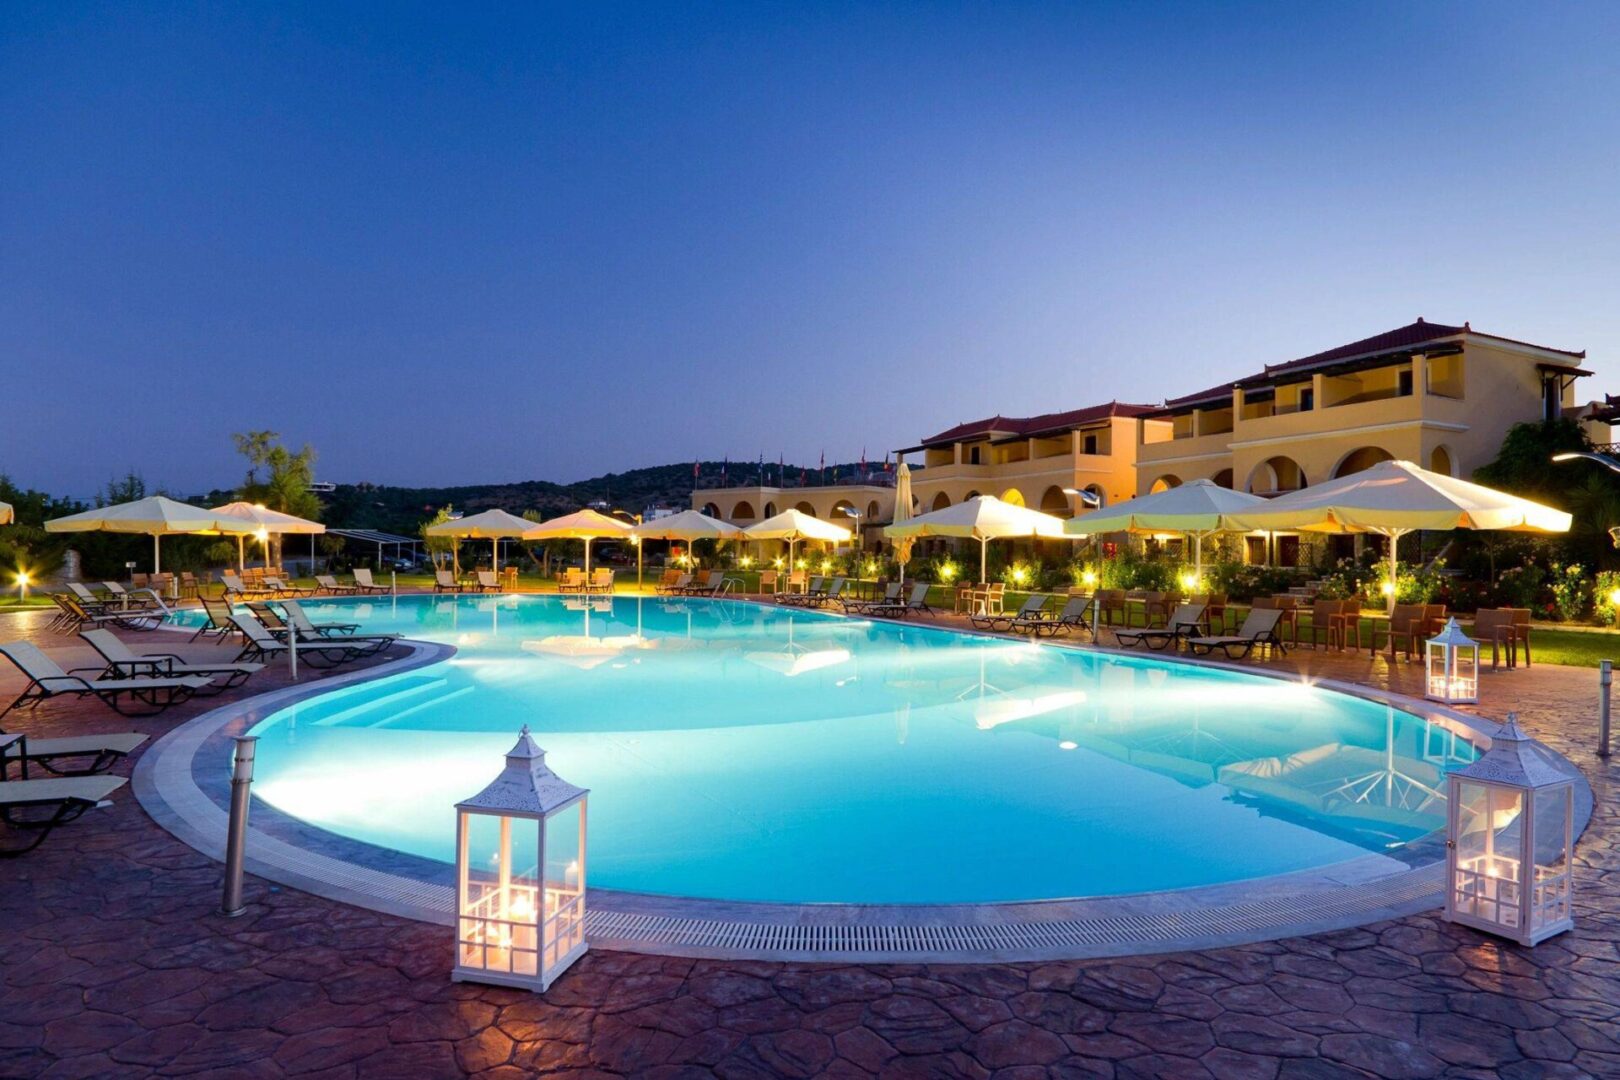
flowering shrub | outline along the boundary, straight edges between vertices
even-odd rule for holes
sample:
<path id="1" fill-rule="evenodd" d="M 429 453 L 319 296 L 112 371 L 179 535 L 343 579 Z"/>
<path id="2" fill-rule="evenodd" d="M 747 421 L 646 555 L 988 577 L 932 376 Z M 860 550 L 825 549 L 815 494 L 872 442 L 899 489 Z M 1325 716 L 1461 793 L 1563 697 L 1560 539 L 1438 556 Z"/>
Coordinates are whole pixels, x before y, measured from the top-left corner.
<path id="1" fill-rule="evenodd" d="M 1502 571 L 1497 578 L 1495 598 L 1498 606 L 1536 609 L 1547 573 L 1541 568 L 1531 562 Z"/>
<path id="2" fill-rule="evenodd" d="M 1573 622 L 1579 620 L 1591 608 L 1593 599 L 1592 580 L 1585 568 L 1573 563 L 1565 565 L 1554 563 L 1548 579 L 1552 595 L 1550 607 L 1560 622 Z"/>
<path id="3" fill-rule="evenodd" d="M 1612 571 L 1603 571 L 1596 575 L 1595 584 L 1595 598 L 1594 619 L 1604 625 L 1614 625 L 1617 620 L 1617 609 L 1620 609 L 1620 572 Z"/>

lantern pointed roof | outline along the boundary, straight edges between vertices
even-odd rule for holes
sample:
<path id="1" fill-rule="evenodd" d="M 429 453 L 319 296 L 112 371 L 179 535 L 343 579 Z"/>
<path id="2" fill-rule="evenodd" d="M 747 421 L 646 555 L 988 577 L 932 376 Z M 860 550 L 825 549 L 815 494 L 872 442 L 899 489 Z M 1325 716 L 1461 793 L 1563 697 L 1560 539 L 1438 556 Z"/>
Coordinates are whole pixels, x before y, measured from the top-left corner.
<path id="1" fill-rule="evenodd" d="M 1572 782 L 1575 777 L 1555 759 L 1552 754 L 1525 734 L 1517 723 L 1516 714 L 1510 713 L 1500 729 L 1491 735 L 1491 747 L 1473 763 L 1458 771 L 1458 775 L 1467 778 L 1534 789 Z"/>
<path id="2" fill-rule="evenodd" d="M 480 811 L 538 817 L 562 808 L 588 794 L 588 790 L 572 784 L 558 776 L 545 763 L 545 751 L 537 746 L 526 724 L 521 730 L 517 742 L 506 756 L 506 763 L 501 773 L 481 792 L 457 804 L 458 810 Z"/>
<path id="3" fill-rule="evenodd" d="M 1468 647 L 1478 644 L 1465 634 L 1455 617 L 1450 617 L 1440 633 L 1428 639 L 1430 644 L 1440 644 L 1445 646 Z"/>

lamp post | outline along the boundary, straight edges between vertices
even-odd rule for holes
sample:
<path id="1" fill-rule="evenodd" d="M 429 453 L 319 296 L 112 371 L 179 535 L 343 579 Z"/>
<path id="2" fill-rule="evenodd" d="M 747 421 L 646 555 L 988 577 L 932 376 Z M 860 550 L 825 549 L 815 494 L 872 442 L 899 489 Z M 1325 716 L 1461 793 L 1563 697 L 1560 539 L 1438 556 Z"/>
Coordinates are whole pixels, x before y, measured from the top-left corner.
<path id="1" fill-rule="evenodd" d="M 30 576 L 27 570 L 20 570 L 17 574 L 16 579 L 19 589 L 19 602 L 26 606 L 27 596 L 27 591 L 30 580 Z"/>
<path id="2" fill-rule="evenodd" d="M 584 938 L 587 790 L 568 783 L 550 770 L 525 724 L 507 757 L 504 769 L 483 791 L 457 804 L 457 906 L 456 957 L 451 979 L 515 987 L 542 993 L 588 948 Z"/>
<path id="3" fill-rule="evenodd" d="M 1574 834 L 1574 777 L 1519 729 L 1513 713 L 1491 738 L 1491 748 L 1468 767 L 1449 773 L 1445 919 L 1531 945 L 1572 927 L 1571 886 Z"/>

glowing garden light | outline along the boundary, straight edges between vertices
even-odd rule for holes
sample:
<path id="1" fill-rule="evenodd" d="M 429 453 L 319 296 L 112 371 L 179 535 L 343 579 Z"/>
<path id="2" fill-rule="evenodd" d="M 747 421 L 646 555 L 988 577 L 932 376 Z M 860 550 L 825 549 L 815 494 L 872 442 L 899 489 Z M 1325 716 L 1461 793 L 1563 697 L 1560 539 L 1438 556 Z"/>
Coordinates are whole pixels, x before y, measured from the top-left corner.
<path id="1" fill-rule="evenodd" d="M 1426 698 L 1451 704 L 1478 702 L 1479 645 L 1463 633 L 1455 618 L 1450 618 L 1441 632 L 1426 643 Z"/>
<path id="2" fill-rule="evenodd" d="M 1082 583 L 1086 586 L 1095 586 L 1098 581 L 1098 576 L 1095 571 L 1088 569 L 1082 573 Z"/>
<path id="3" fill-rule="evenodd" d="M 507 758 L 505 768 L 482 792 L 457 804 L 457 905 L 456 957 L 451 979 L 509 986 L 543 992 L 584 952 L 586 823 L 586 791 L 552 773 L 525 725 Z"/>
<path id="4" fill-rule="evenodd" d="M 957 568 L 951 561 L 947 560 L 939 565 L 939 574 L 943 582 L 948 583 L 953 580 L 957 572 Z"/>
<path id="5" fill-rule="evenodd" d="M 1016 585 L 1023 585 L 1027 580 L 1029 575 L 1026 567 L 1019 565 L 1013 568 L 1011 572 L 1012 581 Z"/>
<path id="6" fill-rule="evenodd" d="M 20 569 L 16 576 L 16 580 L 19 590 L 19 597 L 21 602 L 26 602 L 27 596 L 27 589 L 31 579 L 29 572 L 25 569 Z"/>
<path id="7" fill-rule="evenodd" d="M 1574 776 L 1519 729 L 1512 713 L 1491 739 L 1491 747 L 1473 763 L 1448 775 L 1447 880 L 1444 917 L 1450 921 L 1502 936 L 1530 946 L 1572 927 L 1571 882 L 1574 835 Z"/>

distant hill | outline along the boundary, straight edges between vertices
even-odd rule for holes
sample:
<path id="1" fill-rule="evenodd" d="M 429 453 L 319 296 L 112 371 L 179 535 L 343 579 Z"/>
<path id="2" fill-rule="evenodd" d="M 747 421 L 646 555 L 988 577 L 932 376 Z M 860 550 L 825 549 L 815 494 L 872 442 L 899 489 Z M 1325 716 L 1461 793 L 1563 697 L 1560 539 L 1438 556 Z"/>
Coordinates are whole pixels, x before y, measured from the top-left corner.
<path id="1" fill-rule="evenodd" d="M 414 536 L 422 523 L 446 504 L 470 514 L 497 507 L 516 514 L 535 509 L 548 518 L 600 501 L 635 514 L 654 504 L 688 508 L 694 486 L 716 486 L 722 481 L 737 485 L 756 482 L 761 470 L 755 462 L 699 462 L 699 484 L 694 485 L 693 463 L 661 465 L 608 474 L 571 484 L 534 480 L 504 483 L 422 488 L 364 484 L 338 484 L 335 491 L 321 495 L 325 510 L 322 521 L 335 528 L 366 528 Z M 808 486 L 819 486 L 820 466 L 784 466 L 787 485 L 797 485 L 802 472 Z M 826 466 L 827 482 L 850 481 L 859 467 L 852 462 Z M 765 465 L 766 482 L 775 483 L 779 465 Z M 881 463 L 867 463 L 872 472 L 881 472 Z"/>

